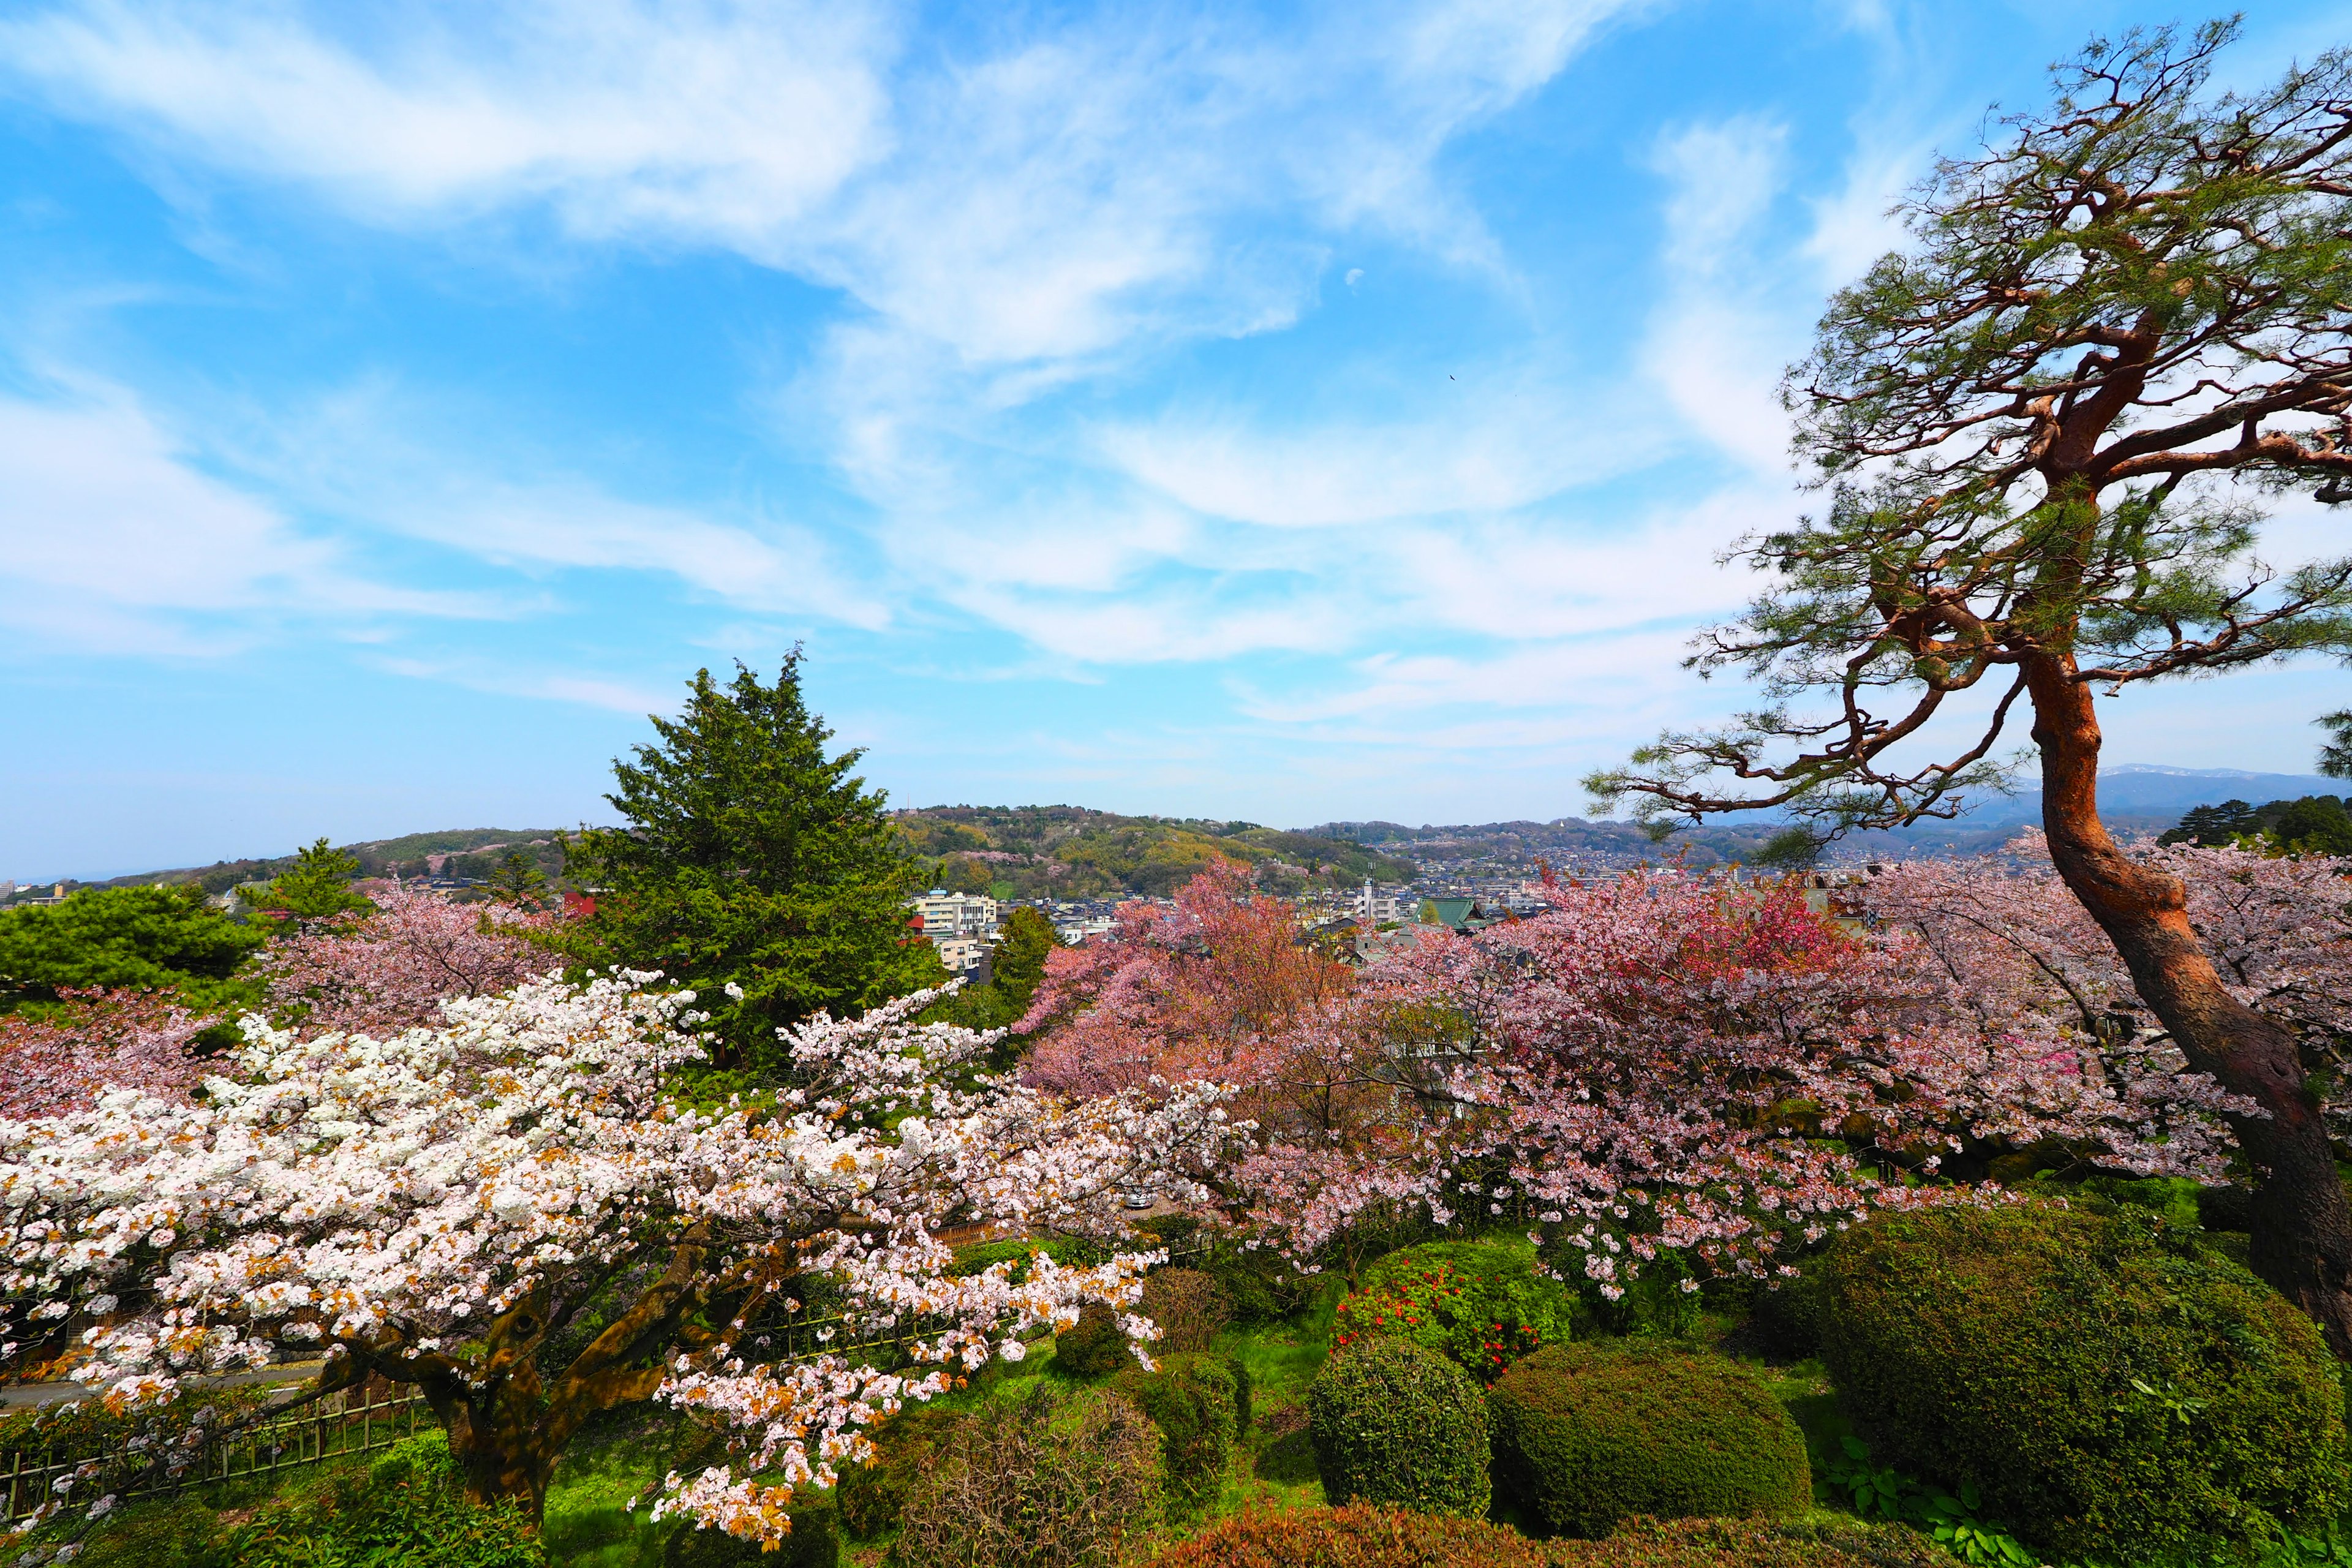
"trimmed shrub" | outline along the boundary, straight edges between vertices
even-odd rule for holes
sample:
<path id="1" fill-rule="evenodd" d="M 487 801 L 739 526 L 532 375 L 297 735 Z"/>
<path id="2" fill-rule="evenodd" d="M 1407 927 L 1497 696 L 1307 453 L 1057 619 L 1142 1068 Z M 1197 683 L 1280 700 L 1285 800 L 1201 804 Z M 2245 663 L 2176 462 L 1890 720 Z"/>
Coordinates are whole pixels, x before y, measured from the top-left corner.
<path id="1" fill-rule="evenodd" d="M 1953 1568 L 1954 1561 L 1918 1532 L 1900 1525 L 1866 1525 L 1852 1521 L 1819 1518 L 1801 1521 L 1686 1519 L 1678 1521 L 1634 1520 L 1601 1542 L 1565 1541 L 1549 1542 L 1555 1568 Z"/>
<path id="2" fill-rule="evenodd" d="M 1153 1320 L 1162 1332 L 1158 1348 L 1173 1353 L 1206 1351 L 1218 1332 L 1233 1319 L 1234 1310 L 1230 1296 L 1212 1274 L 1197 1269 L 1162 1267 L 1145 1277 L 1138 1312 Z"/>
<path id="3" fill-rule="evenodd" d="M 1230 1519 L 1152 1559 L 1150 1568 L 1545 1568 L 1551 1560 L 1544 1546 L 1505 1528 L 1478 1520 L 1359 1506 L 1318 1508 Z"/>
<path id="4" fill-rule="evenodd" d="M 1097 1301 L 1083 1307 L 1076 1323 L 1055 1336 L 1053 1365 L 1067 1374 L 1085 1379 L 1105 1376 L 1127 1366 L 1138 1365 L 1116 1313 Z"/>
<path id="5" fill-rule="evenodd" d="M 2109 1217 L 2039 1206 L 1882 1215 L 1840 1238 L 1821 1274 L 1830 1301 L 1823 1348 L 1845 1408 L 1884 1460 L 1956 1488 L 1972 1482 L 1983 1499 L 1982 1512 L 2055 1556 L 2148 1565 L 2246 1557 L 2257 1551 L 2273 1519 L 2316 1536 L 2352 1502 L 2352 1473 L 2338 1370 L 2313 1322 L 2263 1283 L 2152 1213 L 2121 1208 Z"/>
<path id="6" fill-rule="evenodd" d="M 1953 1563 L 1919 1534 L 1901 1526 L 1871 1526 L 1840 1519 L 1797 1522 L 1706 1520 L 1633 1521 L 1604 1542 L 1537 1542 L 1484 1521 L 1355 1507 L 1246 1516 L 1230 1521 L 1153 1559 L 1150 1568 L 1953 1568 Z"/>
<path id="7" fill-rule="evenodd" d="M 1485 1382 L 1490 1382 L 1512 1361 L 1543 1344 L 1570 1339 L 1576 1305 L 1561 1285 L 1539 1273 L 1535 1247 L 1523 1242 L 1436 1242 L 1405 1249 L 1378 1260 L 1365 1271 L 1360 1288 L 1341 1301 L 1335 1347 L 1376 1335 L 1399 1335 L 1451 1358 Z"/>
<path id="8" fill-rule="evenodd" d="M 1743 1336 L 1753 1347 L 1779 1359 L 1804 1359 L 1819 1354 L 1822 1342 L 1826 1306 L 1822 1287 L 1810 1273 L 1755 1289 L 1750 1296 Z"/>
<path id="9" fill-rule="evenodd" d="M 1166 1491 L 1171 1514 L 1181 1518 L 1199 1511 L 1216 1501 L 1235 1441 L 1244 1426 L 1247 1383 L 1237 1361 L 1202 1354 L 1160 1357 L 1158 1371 L 1147 1373 L 1135 1365 L 1118 1374 L 1111 1387 L 1144 1413 L 1160 1432 Z"/>
<path id="10" fill-rule="evenodd" d="M 972 1243 L 955 1247 L 950 1271 L 955 1277 L 975 1276 L 995 1263 L 1011 1262 L 1016 1264 L 1010 1276 L 1014 1283 L 1025 1281 L 1034 1255 L 1041 1251 L 1057 1264 L 1066 1265 L 1091 1260 L 1087 1254 L 1100 1249 L 1070 1238 L 1054 1237 L 1040 1239 L 1018 1239 Z"/>
<path id="11" fill-rule="evenodd" d="M 1491 1395 L 1497 1489 L 1551 1532 L 1599 1538 L 1630 1517 L 1739 1517 L 1794 1513 L 1811 1503 L 1811 1475 L 1802 1435 L 1759 1376 L 1737 1363 L 1654 1341 L 1552 1346 L 1519 1361 L 1496 1383 Z"/>
<path id="12" fill-rule="evenodd" d="M 1135 1405 L 1113 1394 L 1070 1395 L 1042 1385 L 1023 1398 L 990 1404 L 958 1428 L 907 1504 L 894 1560 L 919 1568 L 1113 1568 L 1150 1528 L 1160 1509 L 1159 1435 Z"/>
<path id="13" fill-rule="evenodd" d="M 883 1423 L 871 1436 L 878 1453 L 874 1464 L 840 1467 L 835 1496 L 841 1526 L 853 1540 L 873 1540 L 897 1528 L 912 1489 L 963 1418 L 960 1413 L 932 1405 L 910 1405 Z"/>
<path id="14" fill-rule="evenodd" d="M 1308 1390 L 1309 1421 L 1318 1466 L 1329 1501 L 1345 1504 L 1358 1500 L 1427 1512 L 1482 1516 L 1490 1500 L 1488 1431 L 1485 1405 L 1475 1384 L 1453 1362 L 1408 1340 L 1380 1338 L 1349 1347 L 1328 1362 Z"/>

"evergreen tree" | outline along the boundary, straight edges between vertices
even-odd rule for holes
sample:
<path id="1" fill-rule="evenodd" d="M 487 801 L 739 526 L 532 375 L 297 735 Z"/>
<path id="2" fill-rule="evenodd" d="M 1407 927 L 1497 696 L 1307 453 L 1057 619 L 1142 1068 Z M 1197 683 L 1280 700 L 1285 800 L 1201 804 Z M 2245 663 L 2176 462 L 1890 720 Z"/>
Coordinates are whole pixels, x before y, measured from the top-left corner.
<path id="1" fill-rule="evenodd" d="M 2342 857 L 2352 854 L 2352 819 L 2339 798 L 2333 796 L 2305 796 L 2287 804 L 2270 823 L 2269 835 L 2282 847 L 2294 853 Z"/>
<path id="2" fill-rule="evenodd" d="M 487 884 L 493 899 L 498 902 L 536 909 L 544 901 L 548 879 L 530 856 L 520 848 L 509 848 L 499 860 Z"/>
<path id="3" fill-rule="evenodd" d="M 771 686 L 744 667 L 722 688 L 705 668 L 693 679 L 686 710 L 677 721 L 652 718 L 660 743 L 635 747 L 634 762 L 615 761 L 616 791 L 606 796 L 627 826 L 584 829 L 567 845 L 566 875 L 594 892 L 595 908 L 575 936 L 583 958 L 656 971 L 697 991 L 727 1067 L 774 1073 L 782 1061 L 775 1031 L 822 1011 L 841 1016 L 946 978 L 933 948 L 908 936 L 909 868 L 898 851 L 884 795 L 853 773 L 864 752 L 826 752 L 833 732 L 806 707 L 801 687 L 802 653 L 795 648 Z"/>
<path id="4" fill-rule="evenodd" d="M 1044 976 L 1046 956 L 1061 944 L 1050 921 L 1035 908 L 1025 905 L 1014 908 L 1003 923 L 992 950 L 992 983 L 1009 1014 L 1007 1022 L 1017 1021 L 1027 1010 Z"/>
<path id="5" fill-rule="evenodd" d="M 2323 775 L 2338 778 L 2352 778 L 2352 710 L 2340 710 L 2324 716 L 2315 721 L 2329 731 L 2331 738 L 2322 748 L 2317 769 Z"/>
<path id="6" fill-rule="evenodd" d="M 2232 844 L 2241 836 L 2257 831 L 2261 826 L 2259 814 L 2248 802 L 2233 799 L 2218 804 L 2195 806 L 2187 811 L 2177 826 L 2159 837 L 2159 844 L 2190 843 L 2210 848 Z"/>
<path id="7" fill-rule="evenodd" d="M 229 982 L 242 961 L 263 942 L 262 935 L 209 906 L 201 885 L 183 885 L 83 889 L 57 905 L 22 907 L 0 913 L 0 1010 L 21 1000 L 52 1001 L 63 988 L 169 988 L 200 1005 L 237 1001 L 242 994 Z"/>
<path id="8" fill-rule="evenodd" d="M 371 909 L 367 900 L 352 891 L 349 884 L 361 870 L 359 860 L 350 853 L 332 848 L 323 837 L 298 851 L 296 868 L 273 879 L 261 900 L 262 910 L 299 921 L 322 921 Z"/>

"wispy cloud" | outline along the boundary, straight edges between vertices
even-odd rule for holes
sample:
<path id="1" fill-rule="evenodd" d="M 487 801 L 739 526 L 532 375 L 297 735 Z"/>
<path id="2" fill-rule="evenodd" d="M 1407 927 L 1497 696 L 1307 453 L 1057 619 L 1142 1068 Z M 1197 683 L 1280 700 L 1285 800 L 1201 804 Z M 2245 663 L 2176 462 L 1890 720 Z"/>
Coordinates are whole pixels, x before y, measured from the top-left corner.
<path id="1" fill-rule="evenodd" d="M 346 631 L 363 634 L 365 623 L 387 617 L 477 617 L 505 613 L 509 607 L 487 594 L 415 590 L 368 574 L 342 546 L 305 530 L 273 504 L 210 473 L 129 394 L 116 387 L 88 387 L 53 402 L 0 396 L 0 470 L 9 476 L 0 511 L 0 618 L 46 642 L 111 653 L 207 654 L 248 642 L 272 622 L 345 623 Z"/>

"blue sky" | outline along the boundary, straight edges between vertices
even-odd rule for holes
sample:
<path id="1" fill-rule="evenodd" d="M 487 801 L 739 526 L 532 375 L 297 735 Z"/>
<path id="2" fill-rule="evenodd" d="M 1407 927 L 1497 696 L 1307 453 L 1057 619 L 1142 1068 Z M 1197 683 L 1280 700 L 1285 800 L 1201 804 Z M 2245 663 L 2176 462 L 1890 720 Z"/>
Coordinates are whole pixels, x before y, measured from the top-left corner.
<path id="1" fill-rule="evenodd" d="M 1576 778 L 1660 729 L 1720 715 L 1738 697 L 1677 668 L 1682 644 L 1750 586 L 1716 552 L 1797 510 L 1772 385 L 1832 288 L 1898 237 L 1884 210 L 1941 149 L 1966 150 L 1989 101 L 2033 102 L 2045 64 L 2097 30 L 2172 16 L 2123 5 L 1393 0 L 1318 7 L 531 3 L 504 5 L 17 2 L 0 8 L 0 876 L 96 875 L 445 826 L 560 824 L 599 816 L 607 764 L 696 668 L 807 646 L 812 696 L 899 804 L 1057 802 L 1301 825 L 1341 816 L 1472 821 L 1581 810 Z M 2306 771 L 2315 712 L 2346 703 L 2342 671 L 2318 665 L 2134 695 L 2110 707 L 2110 761 Z M 2352 5 L 2256 5 L 2227 69 L 2250 81 L 2352 36 Z M 2289 509 L 2277 549 L 2325 548 L 2318 519 Z"/>

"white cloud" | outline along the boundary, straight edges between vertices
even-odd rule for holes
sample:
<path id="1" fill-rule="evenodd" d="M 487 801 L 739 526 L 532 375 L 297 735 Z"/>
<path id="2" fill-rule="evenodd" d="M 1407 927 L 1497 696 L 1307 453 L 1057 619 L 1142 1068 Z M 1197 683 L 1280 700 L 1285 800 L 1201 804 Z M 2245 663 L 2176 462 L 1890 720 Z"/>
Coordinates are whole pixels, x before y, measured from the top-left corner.
<path id="1" fill-rule="evenodd" d="M 882 600 L 843 570 L 833 549 L 809 529 L 742 506 L 700 509 L 647 503 L 622 497 L 512 443 L 492 454 L 455 428 L 451 406 L 432 410 L 380 380 L 314 401 L 300 418 L 249 415 L 232 438 L 240 463 L 312 510 L 454 549 L 486 562 L 530 571 L 611 570 L 663 573 L 703 594 L 751 611 L 814 615 L 874 629 L 889 618 Z"/>
<path id="2" fill-rule="evenodd" d="M 55 404 L 0 396 L 0 470 L 9 477 L 0 509 L 0 618 L 58 644 L 112 652 L 202 653 L 251 633 L 257 620 L 488 614 L 495 607 L 481 596 L 419 593 L 372 581 L 354 571 L 338 547 L 308 534 L 273 506 L 210 474 L 131 397 L 106 388 L 97 397 Z"/>
<path id="3" fill-rule="evenodd" d="M 1670 184 L 1662 255 L 1666 282 L 1643 355 L 1643 367 L 1688 424 L 1722 450 L 1759 473 L 1785 473 L 1788 422 L 1775 395 L 1779 372 L 1802 343 L 1785 312 L 1777 310 L 1754 234 L 1784 184 L 1782 126 L 1748 117 L 1684 129 L 1661 142 L 1654 163 Z"/>
<path id="4" fill-rule="evenodd" d="M 547 202 L 575 232 L 751 244 L 822 199 L 885 147 L 884 94 L 876 74 L 892 42 L 874 14 L 839 5 L 570 0 L 376 13 L 320 6 L 304 20 L 285 8 L 92 0 L 22 15 L 0 26 L 0 56 L 64 110 L 121 124 L 180 153 L 216 167 L 302 184 L 376 221 L 441 223 L 524 202 Z"/>

